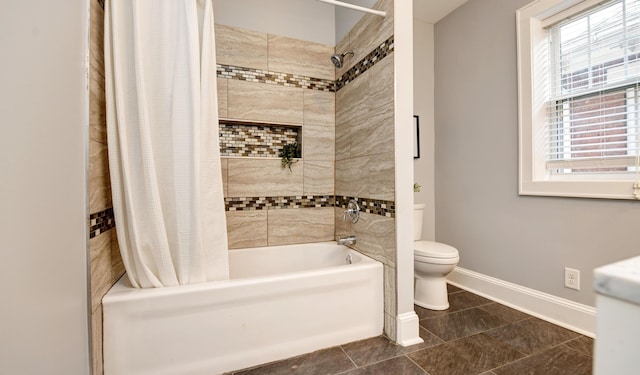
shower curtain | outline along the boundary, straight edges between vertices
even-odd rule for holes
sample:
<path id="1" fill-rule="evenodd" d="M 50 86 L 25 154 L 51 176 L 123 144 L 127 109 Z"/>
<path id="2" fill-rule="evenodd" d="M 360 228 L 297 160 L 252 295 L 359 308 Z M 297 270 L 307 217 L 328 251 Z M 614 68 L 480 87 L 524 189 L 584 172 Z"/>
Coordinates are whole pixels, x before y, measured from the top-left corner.
<path id="1" fill-rule="evenodd" d="M 120 250 L 130 283 L 136 287 L 157 287 L 189 284 L 228 278 L 228 255 L 226 225 L 219 153 L 213 8 L 211 0 L 107 0 L 105 10 L 105 62 L 108 146 L 113 205 Z"/>

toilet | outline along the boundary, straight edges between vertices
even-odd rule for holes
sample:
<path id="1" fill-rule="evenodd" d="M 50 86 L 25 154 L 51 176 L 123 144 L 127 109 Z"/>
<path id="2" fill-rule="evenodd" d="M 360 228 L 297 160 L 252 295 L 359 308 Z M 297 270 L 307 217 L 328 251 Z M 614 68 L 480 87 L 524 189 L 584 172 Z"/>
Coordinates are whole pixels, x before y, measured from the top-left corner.
<path id="1" fill-rule="evenodd" d="M 445 244 L 432 241 L 421 241 L 423 217 L 425 204 L 414 204 L 414 272 L 415 282 L 414 303 L 419 306 L 433 310 L 445 310 L 449 308 L 446 280 L 446 276 L 452 271 L 459 261 L 458 249 Z"/>

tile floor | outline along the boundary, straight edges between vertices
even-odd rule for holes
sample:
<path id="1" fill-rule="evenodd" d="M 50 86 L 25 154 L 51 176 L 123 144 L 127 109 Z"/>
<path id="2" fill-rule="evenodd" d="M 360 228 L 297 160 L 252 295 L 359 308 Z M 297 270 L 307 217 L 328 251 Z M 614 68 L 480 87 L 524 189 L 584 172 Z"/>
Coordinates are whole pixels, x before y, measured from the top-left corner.
<path id="1" fill-rule="evenodd" d="M 355 342 L 252 368 L 229 373 L 235 375 L 317 374 L 368 375 L 380 374 L 425 375 L 504 375 L 511 374 L 570 375 L 591 374 L 593 346 L 592 339 L 520 312 L 458 288 L 449 285 L 450 308 L 446 311 L 432 311 L 415 306 L 420 321 L 420 336 L 424 339 L 424 343 L 408 347 L 397 346 L 382 336 Z"/>

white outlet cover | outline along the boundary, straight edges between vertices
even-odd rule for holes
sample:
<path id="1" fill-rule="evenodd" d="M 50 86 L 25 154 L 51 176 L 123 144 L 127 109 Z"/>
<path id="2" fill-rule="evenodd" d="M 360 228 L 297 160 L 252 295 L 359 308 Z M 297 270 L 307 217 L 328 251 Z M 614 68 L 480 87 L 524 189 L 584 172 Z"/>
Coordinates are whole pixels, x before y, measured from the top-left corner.
<path id="1" fill-rule="evenodd" d="M 565 287 L 576 290 L 580 290 L 580 270 L 565 267 Z"/>

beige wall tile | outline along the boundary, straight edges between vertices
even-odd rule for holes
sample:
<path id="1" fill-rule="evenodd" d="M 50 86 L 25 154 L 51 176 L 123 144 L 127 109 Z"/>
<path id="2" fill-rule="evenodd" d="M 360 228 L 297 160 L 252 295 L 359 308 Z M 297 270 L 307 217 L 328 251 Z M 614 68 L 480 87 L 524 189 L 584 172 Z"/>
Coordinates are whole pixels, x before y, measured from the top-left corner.
<path id="1" fill-rule="evenodd" d="M 303 243 L 325 241 L 330 241 L 334 239 L 334 209 L 331 207 L 324 207 L 320 208 L 278 209 L 268 211 L 268 246 L 299 243 Z"/>
<path id="2" fill-rule="evenodd" d="M 335 127 L 335 101 L 336 93 L 314 90 L 305 89 L 303 92 L 304 107 L 303 105 L 303 125 L 309 125 Z"/>
<path id="3" fill-rule="evenodd" d="M 396 290 L 396 269 L 391 267 L 387 265 L 384 265 L 384 311 L 390 315 L 395 316 L 397 311 Z"/>
<path id="4" fill-rule="evenodd" d="M 89 139 L 95 141 L 105 144 L 107 143 L 106 114 L 105 83 L 104 72 L 100 72 L 91 64 L 89 71 Z"/>
<path id="5" fill-rule="evenodd" d="M 342 77 L 342 75 L 350 69 L 357 62 L 352 55 L 345 58 L 342 68 L 335 68 L 336 80 Z M 350 42 L 350 33 L 347 33 L 340 42 L 336 44 L 335 49 L 335 53 L 343 53 L 351 49 L 352 49 Z"/>
<path id="6" fill-rule="evenodd" d="M 93 0 L 90 3 L 90 50 L 89 57 L 90 65 L 95 67 L 104 74 L 104 11 L 97 1 Z"/>
<path id="7" fill-rule="evenodd" d="M 365 121 L 356 121 L 349 127 L 351 139 L 356 141 L 352 141 L 350 147 L 350 156 L 353 157 L 390 152 L 394 151 L 394 102 L 389 102 L 377 107 L 371 107 Z"/>
<path id="8" fill-rule="evenodd" d="M 392 201 L 395 201 L 395 174 L 394 153 L 392 152 L 370 156 L 368 190 L 368 198 Z"/>
<path id="9" fill-rule="evenodd" d="M 331 126 L 324 126 L 306 125 L 302 127 L 303 138 L 302 136 L 303 148 L 302 146 L 303 158 L 306 160 L 316 160 L 333 161 L 335 158 L 335 128 Z"/>
<path id="10" fill-rule="evenodd" d="M 97 1 L 90 1 L 90 44 L 89 61 L 90 65 L 89 70 L 89 139 L 105 144 L 107 143 L 106 122 L 105 91 L 104 43 L 104 11 L 99 5 Z"/>
<path id="11" fill-rule="evenodd" d="M 357 241 L 354 247 L 359 251 L 389 266 L 395 268 L 395 262 L 396 258 L 395 249 L 395 219 L 367 213 L 364 212 L 360 214 L 360 218 L 358 222 L 351 225 L 352 229 L 352 234 L 356 235 Z"/>
<path id="12" fill-rule="evenodd" d="M 223 193 L 224 197 L 228 197 L 228 159 L 226 158 L 221 158 L 221 169 L 223 188 Z"/>
<path id="13" fill-rule="evenodd" d="M 335 47 L 292 38 L 270 34 L 268 37 L 268 70 L 276 72 L 281 72 L 306 76 L 310 77 L 334 80 L 335 72 L 334 67 L 329 58 L 333 53 Z"/>
<path id="14" fill-rule="evenodd" d="M 287 196 L 297 196 L 303 194 L 303 179 L 304 161 L 299 161 L 292 165 L 291 171 L 287 168 L 282 168 L 280 159 L 235 158 L 230 158 L 228 161 L 228 196 L 233 197 Z"/>
<path id="15" fill-rule="evenodd" d="M 304 176 L 303 180 L 304 184 L 303 191 L 303 195 L 334 195 L 334 180 L 335 176 L 334 163 L 333 161 L 318 161 L 304 160 Z"/>
<path id="16" fill-rule="evenodd" d="M 229 79 L 223 78 L 217 78 L 217 86 L 218 108 L 218 116 L 222 118 L 228 118 L 228 83 Z"/>
<path id="17" fill-rule="evenodd" d="M 351 30 L 349 34 L 351 48 L 353 48 L 355 53 L 354 60 L 355 62 L 359 61 L 372 51 L 387 39 L 393 35 L 393 0 L 380 0 L 371 8 L 386 11 L 387 17 L 381 17 L 370 14 L 365 14 L 361 19 Z"/>
<path id="18" fill-rule="evenodd" d="M 216 59 L 218 64 L 237 66 L 264 70 L 268 69 L 267 58 L 267 34 L 218 24 L 215 25 L 216 48 Z"/>
<path id="19" fill-rule="evenodd" d="M 101 306 L 101 300 L 111 287 L 124 273 L 124 266 L 119 252 L 119 248 L 115 229 L 112 229 L 89 240 L 90 265 L 91 309 L 93 312 Z"/>
<path id="20" fill-rule="evenodd" d="M 371 111 L 371 107 L 368 98 L 368 81 L 361 76 L 336 93 L 336 114 L 335 135 L 336 139 L 335 148 L 335 154 L 337 160 L 349 158 L 353 156 L 352 151 L 352 146 L 360 142 L 361 134 L 355 134 L 352 129 L 359 126 L 361 127 L 366 125 Z"/>
<path id="21" fill-rule="evenodd" d="M 228 85 L 228 117 L 234 119 L 293 124 L 302 124 L 303 118 L 303 88 L 289 87 L 276 85 L 236 80 L 229 80 Z"/>
<path id="22" fill-rule="evenodd" d="M 391 315 L 386 313 L 384 315 L 384 332 L 387 337 L 392 341 L 396 341 L 397 337 L 397 332 L 395 315 Z"/>
<path id="23" fill-rule="evenodd" d="M 345 122 L 337 122 L 335 130 L 335 156 L 336 160 L 343 160 L 351 157 L 351 132 L 349 127 L 349 123 Z"/>
<path id="24" fill-rule="evenodd" d="M 364 15 L 358 23 L 343 38 L 335 47 L 335 53 L 342 53 L 348 50 L 354 50 L 354 56 L 347 57 L 342 68 L 336 70 L 336 80 L 340 77 L 357 63 L 370 53 L 393 34 L 393 0 L 380 0 L 372 8 L 386 11 L 389 14 L 384 18 L 373 15 Z"/>
<path id="25" fill-rule="evenodd" d="M 103 316 L 102 311 L 102 307 L 100 304 L 96 309 L 92 311 L 91 318 L 91 331 L 92 357 L 93 375 L 99 375 L 103 374 L 103 357 L 102 353 L 103 343 L 103 331 L 102 318 Z"/>
<path id="26" fill-rule="evenodd" d="M 368 197 L 368 185 L 369 163 L 369 159 L 368 155 L 363 157 L 359 157 L 341 160 L 337 160 L 336 163 L 335 191 L 336 195 L 363 197 Z"/>
<path id="27" fill-rule="evenodd" d="M 394 53 L 391 53 L 373 66 L 362 75 L 368 82 L 368 97 L 371 102 L 372 107 L 377 107 L 394 101 Z"/>
<path id="28" fill-rule="evenodd" d="M 354 80 L 345 86 L 336 93 L 336 125 L 345 123 L 350 124 L 356 121 L 365 121 L 371 106 L 369 95 L 369 82 L 365 73 Z"/>
<path id="29" fill-rule="evenodd" d="M 99 212 L 112 206 L 111 199 L 111 193 L 108 162 L 108 153 L 106 144 L 91 140 L 89 143 L 89 213 Z"/>
<path id="30" fill-rule="evenodd" d="M 344 208 L 340 207 L 334 207 L 335 223 L 335 240 L 351 235 L 352 233 L 351 227 L 352 223 L 348 220 L 344 220 Z"/>
<path id="31" fill-rule="evenodd" d="M 267 210 L 250 210 L 248 211 L 227 211 L 226 215 L 228 239 L 228 244 L 230 249 L 245 248 L 267 246 Z"/>
<path id="32" fill-rule="evenodd" d="M 107 231 L 89 240 L 90 266 L 91 306 L 92 312 L 101 304 L 101 300 L 105 293 L 109 290 L 112 285 L 111 248 L 112 234 Z"/>
<path id="33" fill-rule="evenodd" d="M 120 251 L 120 248 L 116 228 L 109 231 L 111 234 L 111 255 L 110 262 L 112 273 L 112 286 L 125 272 L 125 270 Z"/>

